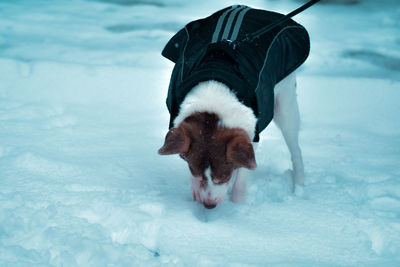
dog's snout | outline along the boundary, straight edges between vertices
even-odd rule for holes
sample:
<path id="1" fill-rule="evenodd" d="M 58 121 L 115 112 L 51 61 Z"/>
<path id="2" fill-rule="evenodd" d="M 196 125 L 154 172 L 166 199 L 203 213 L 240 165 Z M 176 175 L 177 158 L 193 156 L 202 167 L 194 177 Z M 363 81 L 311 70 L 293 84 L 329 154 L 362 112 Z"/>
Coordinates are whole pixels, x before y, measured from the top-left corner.
<path id="1" fill-rule="evenodd" d="M 210 204 L 204 203 L 204 207 L 208 209 L 212 209 L 216 207 L 218 205 L 214 204 Z"/>

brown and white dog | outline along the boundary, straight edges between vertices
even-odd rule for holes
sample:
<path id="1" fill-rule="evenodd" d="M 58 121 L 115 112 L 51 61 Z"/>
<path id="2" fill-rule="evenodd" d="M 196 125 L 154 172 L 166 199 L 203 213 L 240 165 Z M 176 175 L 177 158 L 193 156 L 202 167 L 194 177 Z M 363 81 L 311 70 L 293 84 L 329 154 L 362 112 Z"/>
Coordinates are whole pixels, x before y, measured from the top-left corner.
<path id="1" fill-rule="evenodd" d="M 223 200 L 236 170 L 236 179 L 232 187 L 231 200 L 235 202 L 245 202 L 247 169 L 253 170 L 257 167 L 252 141 L 258 141 L 260 133 L 273 119 L 281 130 L 284 138 L 291 154 L 294 184 L 302 186 L 304 182 L 304 172 L 302 154 L 298 143 L 299 125 L 299 112 L 296 93 L 296 80 L 295 71 L 306 59 L 309 53 L 310 45 L 308 34 L 304 27 L 292 20 L 285 21 L 269 31 L 250 40 L 246 37 L 250 33 L 258 31 L 261 27 L 271 25 L 285 16 L 281 14 L 240 5 L 234 5 L 221 10 L 206 18 L 190 22 L 170 39 L 161 54 L 175 63 L 168 92 L 167 106 L 171 116 L 170 129 L 166 136 L 164 145 L 159 151 L 160 155 L 178 154 L 188 163 L 191 174 L 191 185 L 194 199 L 204 204 L 205 208 L 213 208 Z"/>
<path id="2" fill-rule="evenodd" d="M 227 193 L 230 182 L 236 173 L 236 179 L 233 185 L 230 200 L 239 204 L 245 201 L 246 191 L 246 182 L 248 175 L 248 169 L 253 170 L 257 168 L 254 149 L 255 144 L 251 142 L 257 120 L 252 110 L 240 102 L 228 87 L 223 83 L 213 80 L 209 80 L 198 84 L 192 89 L 181 104 L 179 114 L 174 123 L 175 127 L 170 129 L 166 136 L 164 146 L 157 151 L 162 155 L 178 154 L 188 163 L 191 174 L 191 186 L 194 200 L 203 204 L 207 208 L 213 208 L 221 202 Z M 275 85 L 274 121 L 280 129 L 291 154 L 293 169 L 293 179 L 295 184 L 304 186 L 304 170 L 302 156 L 298 141 L 300 119 L 296 93 L 296 76 L 294 71 Z"/>

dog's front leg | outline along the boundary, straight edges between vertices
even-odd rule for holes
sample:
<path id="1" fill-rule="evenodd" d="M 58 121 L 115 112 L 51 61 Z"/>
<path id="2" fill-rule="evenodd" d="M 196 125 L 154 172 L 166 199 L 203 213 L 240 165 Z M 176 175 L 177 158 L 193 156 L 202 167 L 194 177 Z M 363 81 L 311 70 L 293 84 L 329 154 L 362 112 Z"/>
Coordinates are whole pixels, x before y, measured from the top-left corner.
<path id="1" fill-rule="evenodd" d="M 246 187 L 247 181 L 249 174 L 249 170 L 245 168 L 240 168 L 237 170 L 237 174 L 236 179 L 232 188 L 232 190 L 230 200 L 235 203 L 244 203 L 246 199 Z M 254 151 L 256 151 L 258 146 L 258 143 L 254 142 L 252 143 Z"/>
<path id="2" fill-rule="evenodd" d="M 235 203 L 244 203 L 246 199 L 246 185 L 249 172 L 250 171 L 244 168 L 239 168 L 237 171 L 237 175 L 236 179 L 232 188 L 231 196 L 230 200 Z"/>
<path id="3" fill-rule="evenodd" d="M 193 197 L 194 200 L 200 202 L 201 202 L 200 195 L 200 180 L 192 175 L 191 176 L 191 186 Z"/>

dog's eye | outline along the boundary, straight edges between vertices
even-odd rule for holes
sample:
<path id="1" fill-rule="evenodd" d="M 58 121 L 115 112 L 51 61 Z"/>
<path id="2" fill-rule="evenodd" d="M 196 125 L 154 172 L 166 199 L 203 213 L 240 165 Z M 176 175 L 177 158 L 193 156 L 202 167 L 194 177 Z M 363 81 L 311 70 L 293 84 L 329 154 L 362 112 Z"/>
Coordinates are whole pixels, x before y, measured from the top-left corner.
<path id="1" fill-rule="evenodd" d="M 223 184 L 229 181 L 232 175 L 232 173 L 230 172 L 226 172 L 222 174 L 220 174 L 217 176 L 212 176 L 213 183 L 216 184 Z"/>
<path id="2" fill-rule="evenodd" d="M 224 180 L 217 178 L 212 178 L 213 183 L 216 184 L 223 184 L 224 182 Z"/>

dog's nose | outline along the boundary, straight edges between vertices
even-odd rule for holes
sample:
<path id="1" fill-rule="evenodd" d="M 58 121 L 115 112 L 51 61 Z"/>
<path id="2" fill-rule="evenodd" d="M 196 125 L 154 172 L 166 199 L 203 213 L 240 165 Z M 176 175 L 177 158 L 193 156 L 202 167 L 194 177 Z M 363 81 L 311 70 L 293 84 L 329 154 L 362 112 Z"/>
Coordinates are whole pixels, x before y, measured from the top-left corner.
<path id="1" fill-rule="evenodd" d="M 212 209 L 216 207 L 216 204 L 210 204 L 204 203 L 204 207 L 208 209 Z"/>

